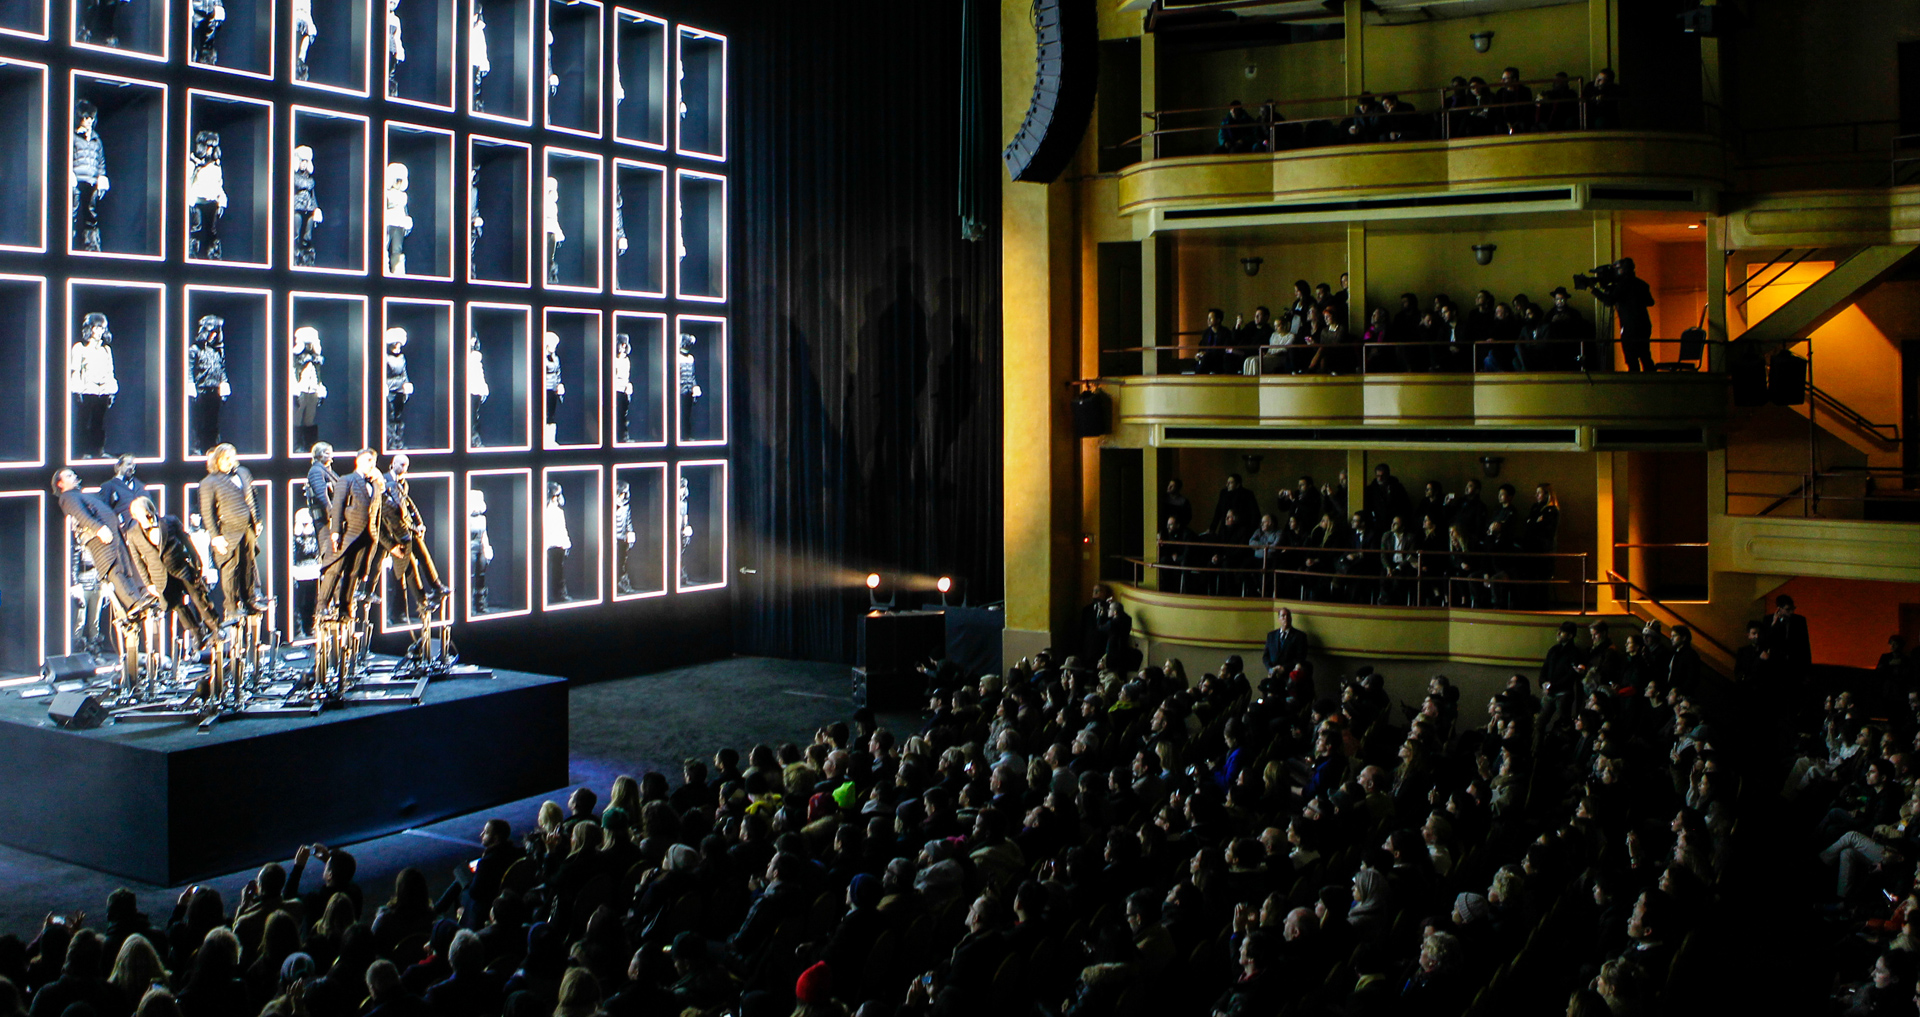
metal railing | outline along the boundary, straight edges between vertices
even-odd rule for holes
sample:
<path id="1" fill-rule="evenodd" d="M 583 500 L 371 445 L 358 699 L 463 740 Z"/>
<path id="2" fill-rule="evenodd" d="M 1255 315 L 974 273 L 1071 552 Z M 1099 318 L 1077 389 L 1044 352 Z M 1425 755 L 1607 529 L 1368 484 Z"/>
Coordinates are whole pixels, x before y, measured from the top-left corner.
<path id="1" fill-rule="evenodd" d="M 1159 573 L 1163 591 L 1227 597 L 1255 597 L 1412 606 L 1450 606 L 1492 610 L 1589 612 L 1590 554 L 1585 552 L 1459 551 L 1364 549 L 1337 546 L 1259 545 L 1220 542 L 1159 540 L 1156 546 L 1162 560 L 1113 556 L 1134 566 L 1135 585 L 1145 585 L 1147 569 Z M 1207 564 L 1165 560 L 1169 548 L 1207 555 Z M 1559 563 L 1570 560 L 1579 562 L 1579 579 L 1557 577 Z M 1572 607 L 1552 601 L 1554 590 L 1570 586 L 1575 594 Z"/>
<path id="2" fill-rule="evenodd" d="M 1726 471 L 1728 480 L 1728 512 L 1735 515 L 1766 516 L 1789 504 L 1799 504 L 1799 518 L 1828 518 L 1821 510 L 1824 503 L 1839 502 L 1845 507 L 1860 502 L 1863 513 L 1875 504 L 1910 506 L 1912 515 L 1920 516 L 1920 473 L 1897 468 L 1855 467 L 1816 471 L 1799 471 L 1731 468 Z M 1736 478 L 1762 478 L 1752 482 L 1765 487 L 1767 478 L 1780 478 L 1774 490 L 1735 489 Z M 1736 498 L 1769 499 L 1769 504 L 1758 511 L 1737 511 Z M 1795 486 L 1783 491 L 1790 481 Z"/>
<path id="3" fill-rule="evenodd" d="M 1649 604 L 1657 607 L 1669 616 L 1669 624 L 1685 624 L 1694 638 L 1705 643 L 1729 658 L 1737 658 L 1737 653 L 1715 638 L 1701 626 L 1689 620 L 1669 605 L 1610 568 L 1604 579 L 1596 581 L 1596 585 L 1612 585 L 1625 586 L 1630 592 L 1628 596 L 1622 597 L 1615 593 L 1612 599 L 1627 606 L 1628 613 L 1633 613 L 1634 606 Z M 1639 598 L 1635 599 L 1632 594 L 1638 594 Z"/>
<path id="4" fill-rule="evenodd" d="M 1104 357 L 1120 354 L 1159 354 L 1161 374 L 1274 375 L 1348 375 L 1430 373 L 1590 373 L 1614 371 L 1613 347 L 1617 340 L 1511 340 L 1320 343 L 1269 345 L 1202 346 L 1198 343 L 1101 349 L 1103 378 L 1145 374 L 1144 363 L 1135 372 L 1109 372 Z M 1703 372 L 1709 370 L 1706 348 L 1725 341 L 1653 339 L 1649 345 L 1673 360 L 1656 360 L 1656 372 Z M 1179 332 L 1177 338 L 1205 335 L 1201 332 Z"/>

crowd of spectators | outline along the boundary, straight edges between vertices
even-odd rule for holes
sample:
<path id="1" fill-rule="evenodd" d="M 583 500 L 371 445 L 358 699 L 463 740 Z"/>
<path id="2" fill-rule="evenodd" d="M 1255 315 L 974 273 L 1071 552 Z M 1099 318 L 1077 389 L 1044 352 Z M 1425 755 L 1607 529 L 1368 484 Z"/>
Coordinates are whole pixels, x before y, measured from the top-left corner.
<path id="1" fill-rule="evenodd" d="M 1249 153 L 1344 144 L 1553 132 L 1581 129 L 1616 129 L 1622 127 L 1620 87 L 1611 68 L 1603 68 L 1578 89 L 1565 71 L 1558 72 L 1537 91 L 1523 80 L 1517 67 L 1506 67 L 1493 85 L 1481 77 L 1455 77 L 1439 91 L 1441 109 L 1422 111 L 1396 93 L 1361 92 L 1347 115 L 1289 120 L 1277 100 L 1269 99 L 1254 112 L 1237 99 L 1230 102 L 1217 130 L 1217 153 Z"/>
<path id="2" fill-rule="evenodd" d="M 1278 489 L 1267 511 L 1238 474 L 1229 474 L 1204 531 L 1196 531 L 1194 507 L 1178 478 L 1171 479 L 1160 499 L 1159 582 L 1163 591 L 1315 601 L 1511 609 L 1545 607 L 1551 600 L 1560 511 L 1551 483 L 1536 484 L 1531 505 L 1521 506 L 1515 485 L 1499 483 L 1489 505 L 1478 478 L 1469 478 L 1458 492 L 1446 492 L 1439 481 L 1427 481 L 1417 504 L 1388 464 L 1380 463 L 1363 493 L 1361 507 L 1351 510 L 1345 470 L 1335 482 L 1316 484 L 1311 475 L 1300 475 L 1292 488 Z"/>
<path id="3" fill-rule="evenodd" d="M 1342 272 L 1338 291 L 1324 282 L 1312 287 L 1303 279 L 1293 283 L 1294 297 L 1277 320 L 1264 304 L 1228 323 L 1222 309 L 1210 308 L 1198 337 L 1194 368 L 1197 373 L 1253 375 L 1387 373 L 1612 370 L 1610 345 L 1595 342 L 1595 327 L 1572 305 L 1573 295 L 1563 286 L 1554 288 L 1544 306 L 1522 293 L 1503 303 L 1489 290 L 1476 291 L 1470 306 L 1463 308 L 1445 294 L 1435 294 L 1424 306 L 1416 293 L 1402 293 L 1396 310 L 1374 307 L 1360 329 L 1349 324 L 1348 275 Z"/>

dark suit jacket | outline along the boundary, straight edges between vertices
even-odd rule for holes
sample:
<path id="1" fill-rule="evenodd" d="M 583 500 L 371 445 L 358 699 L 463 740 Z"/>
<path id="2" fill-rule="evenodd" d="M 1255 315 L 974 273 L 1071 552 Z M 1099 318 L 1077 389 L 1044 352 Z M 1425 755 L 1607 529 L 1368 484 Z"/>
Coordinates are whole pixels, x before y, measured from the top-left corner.
<path id="1" fill-rule="evenodd" d="M 742 958 L 753 958 L 772 942 L 775 933 L 782 921 L 803 916 L 810 901 L 799 887 L 787 881 L 776 881 L 754 901 L 741 925 L 727 943 Z"/>
<path id="2" fill-rule="evenodd" d="M 1774 650 L 1769 660 L 1776 665 L 1804 667 L 1811 663 L 1810 639 L 1806 618 L 1796 613 L 1783 620 L 1777 615 L 1771 615 L 1764 622 L 1762 643 L 1764 648 Z"/>
<path id="3" fill-rule="evenodd" d="M 333 489 L 337 484 L 339 478 L 329 466 L 315 463 L 308 470 L 305 488 L 305 497 L 310 507 L 317 506 L 324 512 L 330 503 Z M 314 519 L 316 529 L 326 526 L 326 518 Z"/>
<path id="4" fill-rule="evenodd" d="M 1290 670 L 1305 661 L 1307 653 L 1307 638 L 1298 628 L 1283 630 L 1277 628 L 1267 633 L 1262 662 L 1270 670 L 1276 667 Z"/>
<path id="5" fill-rule="evenodd" d="M 368 531 L 375 500 L 375 494 L 368 478 L 356 472 L 344 477 L 334 484 L 328 515 L 329 532 L 343 548 Z"/>
<path id="6" fill-rule="evenodd" d="M 246 467 L 237 467 L 231 474 L 208 474 L 201 482 L 198 493 L 200 512 L 209 535 L 232 538 L 245 537 L 262 520 L 252 490 L 253 479 Z"/>
<path id="7" fill-rule="evenodd" d="M 110 508 L 124 519 L 128 515 L 132 501 L 147 495 L 147 486 L 136 477 L 123 478 L 115 476 L 102 484 L 98 492 L 98 497 L 105 501 Z"/>

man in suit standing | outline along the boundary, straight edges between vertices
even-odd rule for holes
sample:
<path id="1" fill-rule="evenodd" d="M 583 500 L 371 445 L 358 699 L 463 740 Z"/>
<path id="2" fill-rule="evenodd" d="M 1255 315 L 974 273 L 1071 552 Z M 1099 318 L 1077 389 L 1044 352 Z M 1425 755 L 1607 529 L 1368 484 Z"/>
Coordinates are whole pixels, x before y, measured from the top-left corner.
<path id="1" fill-rule="evenodd" d="M 207 476 L 198 488 L 200 513 L 209 534 L 215 564 L 220 573 L 226 623 L 236 622 L 249 614 L 263 613 L 269 605 L 259 592 L 258 537 L 265 524 L 252 490 L 253 480 L 249 471 L 238 464 L 236 447 L 224 442 L 214 447 L 207 456 Z"/>
<path id="2" fill-rule="evenodd" d="M 147 495 L 146 486 L 136 475 L 136 458 L 130 454 L 123 454 L 118 457 L 114 476 L 102 484 L 97 495 L 125 522 L 129 517 L 133 500 Z"/>
<path id="3" fill-rule="evenodd" d="M 304 496 L 316 527 L 325 527 L 328 521 L 327 514 L 334 487 L 339 479 L 332 467 L 334 451 L 331 445 L 324 441 L 313 444 L 311 451 L 311 464 L 307 475 Z"/>
<path id="4" fill-rule="evenodd" d="M 1805 670 L 1811 663 L 1810 635 L 1806 619 L 1796 613 L 1793 597 L 1783 593 L 1775 598 L 1775 612 L 1767 619 L 1763 634 L 1762 647 L 1771 651 L 1768 658 L 1779 672 L 1792 681 L 1804 677 Z"/>
<path id="5" fill-rule="evenodd" d="M 1294 628 L 1290 609 L 1283 607 L 1278 612 L 1278 628 L 1267 633 L 1262 662 L 1269 671 L 1278 668 L 1289 672 L 1307 660 L 1307 640 L 1305 634 Z"/>
<path id="6" fill-rule="evenodd" d="M 432 613 L 446 592 L 426 544 L 424 519 L 410 496 L 409 471 L 411 461 L 405 453 L 392 456 L 390 470 L 386 476 L 380 528 L 381 555 L 393 555 L 393 566 L 400 580 L 411 612 L 416 604 L 425 613 Z"/>
<path id="7" fill-rule="evenodd" d="M 130 520 L 122 531 L 140 582 L 151 593 L 161 595 L 168 609 L 179 613 L 203 646 L 216 637 L 219 618 L 203 577 L 201 562 L 179 519 L 158 514 L 151 498 L 143 496 L 130 503 Z"/>
<path id="8" fill-rule="evenodd" d="M 323 553 L 316 622 L 340 619 L 351 605 L 349 600 L 360 588 L 364 577 L 371 572 L 372 559 L 377 549 L 378 506 L 385 493 L 385 482 L 377 467 L 377 455 L 372 449 L 362 449 L 356 455 L 355 470 L 335 483 L 328 514 L 328 538 Z"/>
<path id="9" fill-rule="evenodd" d="M 130 614 L 144 609 L 157 601 L 157 597 L 144 590 L 139 583 L 131 556 L 120 530 L 118 516 L 99 497 L 81 491 L 77 475 L 70 469 L 61 469 L 54 476 L 52 484 L 60 507 L 75 535 L 92 561 L 102 581 L 114 589 L 123 608 Z"/>

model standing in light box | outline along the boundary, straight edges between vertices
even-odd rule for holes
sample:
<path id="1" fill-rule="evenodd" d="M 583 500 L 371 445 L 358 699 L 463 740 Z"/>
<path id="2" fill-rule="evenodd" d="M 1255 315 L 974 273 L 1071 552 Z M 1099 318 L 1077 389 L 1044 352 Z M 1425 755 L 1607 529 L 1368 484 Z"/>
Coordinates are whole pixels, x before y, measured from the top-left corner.
<path id="1" fill-rule="evenodd" d="M 616 441 L 631 442 L 630 412 L 634 387 L 631 376 L 631 346 L 628 334 L 618 332 L 612 362 L 612 385 L 616 398 Z"/>
<path id="2" fill-rule="evenodd" d="M 405 164 L 396 162 L 387 165 L 384 220 L 386 240 L 386 255 L 389 274 L 400 275 L 406 272 L 404 241 L 413 228 L 413 220 L 408 211 L 408 191 L 409 173 Z"/>
<path id="3" fill-rule="evenodd" d="M 470 410 L 470 446 L 477 448 L 484 447 L 481 423 L 481 408 L 490 396 L 490 390 L 486 379 L 484 357 L 480 337 L 477 331 L 470 335 L 469 346 L 467 353 L 467 381 Z"/>
<path id="4" fill-rule="evenodd" d="M 188 363 L 192 410 L 189 454 L 199 455 L 221 442 L 221 407 L 231 393 L 224 356 L 224 320 L 221 316 L 209 314 L 199 318 L 193 339 L 188 351 Z"/>
<path id="5" fill-rule="evenodd" d="M 72 227 L 72 245 L 74 250 L 96 252 L 102 251 L 98 202 L 110 190 L 110 181 L 107 174 L 104 144 L 96 128 L 98 110 L 93 102 L 80 100 L 75 103 L 71 159 Z"/>
<path id="6" fill-rule="evenodd" d="M 548 576 L 548 598 L 550 603 L 563 603 L 571 600 L 566 577 L 566 561 L 570 554 L 572 547 L 565 511 L 565 497 L 561 484 L 551 480 L 547 485 L 543 514 L 543 536 L 546 553 Z"/>
<path id="7" fill-rule="evenodd" d="M 560 223 L 559 200 L 559 183 L 556 177 L 549 176 L 545 178 L 543 216 L 547 255 L 547 283 L 559 283 L 558 252 L 566 237 Z"/>
<path id="8" fill-rule="evenodd" d="M 299 326 L 293 332 L 293 370 L 292 381 L 294 440 L 296 448 L 311 448 L 319 441 L 317 419 L 320 405 L 328 396 L 327 388 L 321 380 L 320 369 L 325 360 L 319 330 L 312 326 Z"/>
<path id="9" fill-rule="evenodd" d="M 690 333 L 679 333 L 677 356 L 677 375 L 681 395 L 695 402 L 703 398 L 703 391 L 698 382 L 697 373 L 697 361 L 694 349 L 698 338 Z"/>
<path id="10" fill-rule="evenodd" d="M 560 358 L 558 353 L 559 339 L 555 333 L 549 331 L 544 333 L 543 369 L 545 394 L 544 435 L 546 445 L 551 446 L 556 443 L 558 413 L 565 396 L 565 387 L 562 379 Z"/>
<path id="11" fill-rule="evenodd" d="M 216 66 L 219 60 L 215 37 L 226 16 L 224 5 L 218 0 L 191 0 L 190 6 L 191 20 L 191 58 L 194 62 Z"/>
<path id="12" fill-rule="evenodd" d="M 471 488 L 469 492 L 468 542 L 469 546 L 471 585 L 471 612 L 476 615 L 488 613 L 489 608 L 487 571 L 494 554 L 488 534 L 487 503 L 485 491 Z"/>
<path id="13" fill-rule="evenodd" d="M 108 318 L 100 312 L 90 312 L 84 315 L 77 340 L 70 349 L 67 384 L 75 402 L 74 452 L 78 457 L 105 458 L 107 412 L 116 400 L 118 389 Z"/>
<path id="14" fill-rule="evenodd" d="M 487 25 L 481 0 L 473 0 L 469 46 L 472 97 L 471 108 L 474 113 L 484 112 L 485 106 L 482 91 L 483 82 L 490 73 L 490 58 L 487 48 Z"/>
<path id="15" fill-rule="evenodd" d="M 406 55 L 400 18 L 398 14 L 399 0 L 387 0 L 386 35 L 388 60 L 387 67 L 387 96 L 392 97 L 398 95 L 398 73 L 400 65 L 406 61 Z"/>
<path id="16" fill-rule="evenodd" d="M 294 217 L 293 235 L 294 239 L 294 263 L 299 266 L 312 266 L 316 264 L 316 253 L 313 243 L 314 228 L 324 222 L 324 213 L 317 203 L 314 176 L 314 152 L 310 146 L 298 146 L 294 149 L 293 192 L 292 204 Z"/>
<path id="17" fill-rule="evenodd" d="M 312 0 L 293 0 L 292 7 L 295 40 L 294 69 L 295 80 L 304 81 L 309 80 L 310 74 L 308 59 L 310 48 L 318 34 L 312 11 Z"/>
<path id="18" fill-rule="evenodd" d="M 225 190 L 221 156 L 221 139 L 216 131 L 204 130 L 195 134 L 188 185 L 188 206 L 189 220 L 188 257 L 209 260 L 221 260 L 219 224 L 228 200 Z"/>
<path id="19" fill-rule="evenodd" d="M 392 450 L 405 449 L 405 426 L 404 411 L 415 387 L 409 378 L 407 361 L 405 353 L 409 337 L 405 328 L 391 327 L 384 330 L 385 350 L 384 362 L 387 416 L 386 421 L 387 449 Z"/>

